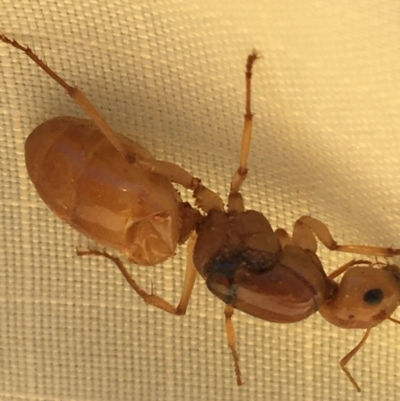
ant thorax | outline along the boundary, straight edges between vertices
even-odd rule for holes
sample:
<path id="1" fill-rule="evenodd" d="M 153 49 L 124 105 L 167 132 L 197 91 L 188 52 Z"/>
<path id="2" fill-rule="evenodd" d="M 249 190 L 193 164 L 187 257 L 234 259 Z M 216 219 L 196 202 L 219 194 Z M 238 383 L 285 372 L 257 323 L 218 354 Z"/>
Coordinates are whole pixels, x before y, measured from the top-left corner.
<path id="1" fill-rule="evenodd" d="M 239 213 L 215 211 L 209 213 L 197 230 L 198 237 L 193 257 L 194 262 L 199 272 L 203 276 L 210 291 L 226 303 L 235 308 L 262 319 L 274 322 L 289 323 L 303 320 L 318 310 L 325 299 L 329 297 L 333 287 L 327 277 L 317 256 L 311 251 L 292 245 L 282 246 L 267 219 L 260 213 L 252 210 Z"/>

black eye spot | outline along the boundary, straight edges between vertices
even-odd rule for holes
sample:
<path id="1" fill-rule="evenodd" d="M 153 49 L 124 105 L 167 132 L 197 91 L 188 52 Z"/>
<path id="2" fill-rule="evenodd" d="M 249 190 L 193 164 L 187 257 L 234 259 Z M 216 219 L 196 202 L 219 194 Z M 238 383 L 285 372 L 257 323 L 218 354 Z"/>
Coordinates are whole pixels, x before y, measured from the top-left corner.
<path id="1" fill-rule="evenodd" d="M 376 305 L 380 304 L 384 297 L 383 291 L 381 289 L 375 288 L 377 289 L 372 289 L 368 291 L 364 294 L 363 300 L 369 305 Z"/>

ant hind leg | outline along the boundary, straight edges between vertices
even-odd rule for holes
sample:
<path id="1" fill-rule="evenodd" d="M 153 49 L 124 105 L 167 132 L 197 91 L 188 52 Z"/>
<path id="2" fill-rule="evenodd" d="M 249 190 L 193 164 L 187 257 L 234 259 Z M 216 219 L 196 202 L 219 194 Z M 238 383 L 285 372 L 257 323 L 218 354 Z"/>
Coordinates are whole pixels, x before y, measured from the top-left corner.
<path id="1" fill-rule="evenodd" d="M 229 197 L 228 202 L 228 211 L 244 212 L 244 208 L 243 199 L 239 191 L 242 184 L 246 179 L 248 170 L 247 168 L 247 164 L 250 148 L 252 129 L 253 114 L 251 110 L 251 86 L 252 70 L 254 62 L 260 57 L 255 50 L 248 56 L 246 67 L 246 111 L 244 117 L 244 124 L 241 147 L 239 167 L 235 172 L 231 180 Z"/>
<path id="2" fill-rule="evenodd" d="M 197 271 L 193 262 L 193 252 L 196 238 L 193 234 L 188 244 L 187 268 L 186 266 L 184 284 L 182 290 L 180 301 L 176 307 L 175 307 L 167 301 L 159 296 L 153 293 L 153 290 L 149 293 L 139 286 L 130 274 L 122 262 L 120 258 L 111 255 L 106 252 L 97 250 L 77 251 L 78 256 L 97 256 L 104 257 L 112 261 L 119 269 L 126 280 L 132 288 L 145 302 L 173 315 L 185 315 L 197 275 Z"/>

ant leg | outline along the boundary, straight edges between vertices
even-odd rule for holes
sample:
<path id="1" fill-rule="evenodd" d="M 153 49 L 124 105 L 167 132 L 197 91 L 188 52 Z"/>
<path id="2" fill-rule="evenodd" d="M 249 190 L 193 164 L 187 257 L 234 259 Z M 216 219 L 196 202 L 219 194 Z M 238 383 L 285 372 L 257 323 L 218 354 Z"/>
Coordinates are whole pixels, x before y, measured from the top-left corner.
<path id="1" fill-rule="evenodd" d="M 77 251 L 78 256 L 91 256 L 91 255 L 104 257 L 112 261 L 116 265 L 123 275 L 126 280 L 136 293 L 147 303 L 173 315 L 184 315 L 186 312 L 195 281 L 197 273 L 194 265 L 192 256 L 195 243 L 195 237 L 193 236 L 188 245 L 188 252 L 187 265 L 185 274 L 185 278 L 180 301 L 176 308 L 165 300 L 152 292 L 148 293 L 139 286 L 127 270 L 120 259 L 111 255 L 106 252 L 95 250 Z"/>
<path id="2" fill-rule="evenodd" d="M 228 203 L 228 211 L 236 211 L 240 212 L 244 211 L 243 199 L 239 191 L 242 184 L 246 178 L 248 170 L 247 168 L 247 164 L 250 147 L 251 139 L 253 115 L 251 111 L 251 88 L 252 68 L 255 61 L 260 57 L 255 50 L 247 57 L 246 72 L 245 74 L 246 78 L 246 112 L 244 116 L 244 124 L 241 147 L 240 160 L 239 168 L 234 173 L 230 186 L 230 191 Z"/>
<path id="3" fill-rule="evenodd" d="M 172 163 L 161 161 L 149 157 L 147 158 L 141 157 L 133 151 L 132 146 L 126 146 L 127 142 L 120 139 L 121 135 L 115 132 L 108 124 L 90 100 L 86 97 L 84 93 L 77 88 L 70 85 L 42 61 L 29 47 L 25 47 L 16 41 L 1 34 L 0 40 L 23 52 L 47 74 L 66 90 L 71 99 L 87 114 L 115 148 L 121 155 L 125 159 L 131 164 L 135 162 L 139 164 L 145 169 L 163 176 L 167 178 L 171 181 L 179 184 L 190 190 L 194 191 L 194 196 L 199 207 L 203 209 L 206 213 L 211 209 L 224 210 L 223 203 L 220 197 L 215 193 L 209 189 L 203 186 L 198 178 L 194 177 L 184 169 Z"/>
<path id="4" fill-rule="evenodd" d="M 187 260 L 186 264 L 185 277 L 180 300 L 176 308 L 177 314 L 182 315 L 186 314 L 187 309 L 193 289 L 195 282 L 197 274 L 197 270 L 194 263 L 193 259 L 194 249 L 196 244 L 197 238 L 197 234 L 191 234 L 187 247 Z"/>
<path id="5" fill-rule="evenodd" d="M 291 236 L 287 233 L 287 231 L 281 228 L 279 228 L 275 230 L 275 233 L 282 247 L 283 248 L 288 245 L 290 245 L 292 244 L 292 240 Z"/>
<path id="6" fill-rule="evenodd" d="M 370 261 L 366 260 L 355 260 L 355 259 L 348 262 L 334 271 L 328 275 L 328 278 L 333 280 L 334 279 L 344 273 L 350 268 L 357 265 L 364 265 L 371 266 L 374 264 Z"/>
<path id="7" fill-rule="evenodd" d="M 294 224 L 293 232 L 292 237 L 292 245 L 297 246 L 303 249 L 307 249 L 316 254 L 317 248 L 317 242 L 314 234 L 312 230 L 308 226 L 303 224 L 299 218 Z"/>
<path id="8" fill-rule="evenodd" d="M 70 97 L 75 101 L 79 107 L 83 109 L 123 157 L 127 157 L 126 151 L 120 142 L 119 137 L 112 129 L 94 106 L 78 88 L 71 86 L 45 64 L 29 47 L 25 47 L 18 43 L 17 41 L 10 39 L 4 35 L 0 35 L 0 40 L 23 52 L 41 68 L 47 74 L 65 89 Z"/>
<path id="9" fill-rule="evenodd" d="M 241 377 L 241 373 L 239 363 L 239 357 L 236 348 L 236 339 L 234 327 L 232 321 L 232 317 L 234 312 L 234 308 L 231 305 L 227 304 L 224 311 L 225 317 L 225 324 L 227 339 L 228 347 L 230 348 L 232 356 L 233 356 L 237 385 L 240 386 L 244 384 Z"/>
<path id="10" fill-rule="evenodd" d="M 346 365 L 349 361 L 358 351 L 363 345 L 367 339 L 371 331 L 371 328 L 368 328 L 365 333 L 362 339 L 353 350 L 348 353 L 345 357 L 341 359 L 340 364 L 341 367 L 344 372 L 357 390 L 359 392 L 361 392 L 361 389 L 349 371 L 346 367 Z"/>
<path id="11" fill-rule="evenodd" d="M 318 220 L 309 216 L 303 216 L 294 223 L 299 227 L 305 226 L 315 234 L 315 235 L 328 249 L 343 252 L 375 256 L 391 256 L 400 255 L 400 249 L 388 247 L 383 247 L 360 245 L 339 245 L 333 238 L 325 224 Z"/>
<path id="12" fill-rule="evenodd" d="M 143 168 L 151 172 L 165 177 L 172 182 L 176 183 L 192 191 L 197 206 L 207 213 L 211 210 L 215 210 L 224 211 L 224 205 L 220 196 L 212 190 L 201 184 L 200 179 L 193 176 L 181 167 L 173 163 L 150 158 L 141 158 L 136 154 L 132 160 Z"/>

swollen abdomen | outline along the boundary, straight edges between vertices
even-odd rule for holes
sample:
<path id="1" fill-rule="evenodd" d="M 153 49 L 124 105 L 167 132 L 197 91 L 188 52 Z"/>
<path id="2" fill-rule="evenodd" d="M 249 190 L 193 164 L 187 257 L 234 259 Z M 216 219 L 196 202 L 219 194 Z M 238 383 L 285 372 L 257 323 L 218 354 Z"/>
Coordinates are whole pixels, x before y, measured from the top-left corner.
<path id="1" fill-rule="evenodd" d="M 59 117 L 45 122 L 36 128 L 26 140 L 25 149 L 26 165 L 31 179 L 41 197 L 54 213 L 77 230 L 101 243 L 128 252 L 127 231 L 132 224 L 155 214 L 164 212 L 173 217 L 175 226 L 171 235 L 172 249 L 178 238 L 180 225 L 177 207 L 176 194 L 172 184 L 162 177 L 144 171 L 136 165 L 129 165 L 114 148 L 91 121 L 69 117 Z"/>

